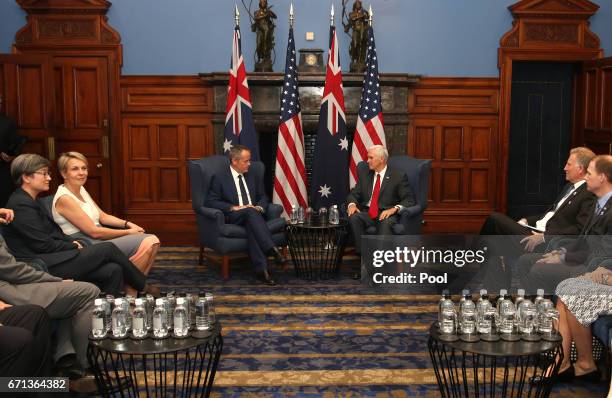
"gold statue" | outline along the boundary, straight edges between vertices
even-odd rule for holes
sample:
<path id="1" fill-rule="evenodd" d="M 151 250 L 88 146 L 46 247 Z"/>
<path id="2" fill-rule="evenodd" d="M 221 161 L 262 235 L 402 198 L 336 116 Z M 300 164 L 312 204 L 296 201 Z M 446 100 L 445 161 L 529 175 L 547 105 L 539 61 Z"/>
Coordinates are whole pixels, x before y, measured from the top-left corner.
<path id="1" fill-rule="evenodd" d="M 253 17 L 253 22 L 251 28 L 253 32 L 256 32 L 256 51 L 257 59 L 255 65 L 255 72 L 272 72 L 272 51 L 274 47 L 274 30 L 275 26 L 273 19 L 277 18 L 276 14 L 270 9 L 273 7 L 267 5 L 267 0 L 259 0 L 259 8 L 255 13 Z"/>
<path id="2" fill-rule="evenodd" d="M 348 23 L 343 23 L 346 34 L 352 28 L 351 41 L 349 52 L 351 57 L 350 72 L 364 72 L 365 68 L 365 62 L 367 47 L 367 32 L 369 15 L 362 7 L 362 2 L 359 0 L 355 0 L 352 11 L 348 15 Z"/>

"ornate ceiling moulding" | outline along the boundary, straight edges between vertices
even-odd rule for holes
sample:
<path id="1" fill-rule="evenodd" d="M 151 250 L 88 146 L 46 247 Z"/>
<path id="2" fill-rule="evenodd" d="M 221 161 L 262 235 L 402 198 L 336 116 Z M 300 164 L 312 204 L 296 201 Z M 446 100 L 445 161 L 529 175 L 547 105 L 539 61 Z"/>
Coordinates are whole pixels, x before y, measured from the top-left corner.
<path id="1" fill-rule="evenodd" d="M 587 0 L 524 0 L 516 3 L 508 8 L 514 17 L 513 26 L 500 40 L 500 47 L 505 48 L 538 49 L 562 47 L 580 49 L 599 49 L 600 45 L 599 37 L 589 30 L 589 18 L 597 12 L 599 6 Z"/>
<path id="2" fill-rule="evenodd" d="M 15 39 L 17 46 L 40 45 L 70 46 L 87 44 L 96 45 L 118 45 L 122 42 L 119 33 L 110 26 L 106 14 L 111 5 L 110 1 L 102 0 L 17 0 L 18 4 L 28 13 L 27 24 L 17 32 Z"/>

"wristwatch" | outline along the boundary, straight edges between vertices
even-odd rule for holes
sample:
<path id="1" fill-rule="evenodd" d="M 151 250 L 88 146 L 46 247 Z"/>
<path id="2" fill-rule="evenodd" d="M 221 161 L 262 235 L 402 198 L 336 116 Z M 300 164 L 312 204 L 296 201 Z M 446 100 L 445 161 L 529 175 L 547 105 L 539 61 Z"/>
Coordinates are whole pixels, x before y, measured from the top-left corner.
<path id="1" fill-rule="evenodd" d="M 602 284 L 607 285 L 608 285 L 608 281 L 609 277 L 610 274 L 607 273 L 602 275 Z"/>

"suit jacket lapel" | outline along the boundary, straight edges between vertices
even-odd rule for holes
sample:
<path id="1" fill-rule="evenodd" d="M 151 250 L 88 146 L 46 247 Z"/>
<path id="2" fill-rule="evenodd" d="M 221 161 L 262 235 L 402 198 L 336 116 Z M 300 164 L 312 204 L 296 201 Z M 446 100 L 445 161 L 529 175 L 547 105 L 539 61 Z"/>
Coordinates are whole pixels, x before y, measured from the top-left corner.
<path id="1" fill-rule="evenodd" d="M 379 198 L 386 186 L 388 186 L 391 181 L 392 175 L 391 177 L 391 172 L 389 168 L 388 167 L 384 177 L 381 181 L 381 185 L 380 189 Z"/>
<path id="2" fill-rule="evenodd" d="M 589 221 L 585 229 L 583 234 L 585 235 L 599 222 L 604 219 L 606 215 L 612 206 L 612 197 L 606 203 L 603 208 L 600 212 L 596 214 L 595 210 L 597 206 L 597 200 L 593 203 L 593 207 Z"/>
<path id="3" fill-rule="evenodd" d="M 367 203 L 370 199 L 372 195 L 373 191 L 373 181 L 374 175 L 375 173 L 371 170 L 370 169 L 366 175 L 366 178 L 364 182 L 365 186 L 365 194 L 364 203 Z"/>
<path id="4" fill-rule="evenodd" d="M 225 176 L 226 180 L 229 185 L 230 192 L 232 196 L 230 201 L 236 205 L 239 205 L 239 199 L 238 194 L 231 170 L 228 168 L 225 172 Z"/>
<path id="5" fill-rule="evenodd" d="M 578 193 L 582 192 L 582 190 L 586 189 L 586 185 L 584 182 L 583 184 L 572 192 L 569 196 L 558 209 L 554 211 L 557 212 L 564 208 L 567 205 L 572 202 L 572 201 Z M 554 207 L 558 201 L 553 205 Z"/>

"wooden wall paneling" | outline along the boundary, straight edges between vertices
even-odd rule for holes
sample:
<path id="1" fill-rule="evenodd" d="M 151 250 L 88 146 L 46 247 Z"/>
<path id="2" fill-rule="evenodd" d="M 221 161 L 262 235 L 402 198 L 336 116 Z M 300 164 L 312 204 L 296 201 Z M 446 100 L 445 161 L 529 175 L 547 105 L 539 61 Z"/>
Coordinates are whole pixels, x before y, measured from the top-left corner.
<path id="1" fill-rule="evenodd" d="M 119 153 L 120 147 L 116 144 L 120 136 L 119 104 L 118 99 L 120 69 L 122 62 L 121 36 L 108 24 L 106 14 L 112 3 L 104 0 L 65 0 L 52 2 L 45 0 L 17 0 L 18 4 L 27 14 L 27 23 L 15 35 L 14 51 L 23 54 L 43 54 L 51 58 L 54 66 L 52 78 L 55 106 L 53 111 L 55 124 L 53 136 L 58 145 L 50 150 L 49 156 L 53 158 L 61 151 L 72 150 L 84 152 L 90 163 L 90 180 L 87 185 L 94 192 L 92 196 L 104 210 L 122 215 L 116 199 L 123 194 L 111 185 L 112 166 L 109 161 L 110 153 Z M 115 176 L 120 183 L 123 175 L 119 174 Z"/>
<path id="2" fill-rule="evenodd" d="M 18 126 L 18 133 L 29 138 L 23 149 L 23 152 L 37 153 L 43 156 L 53 158 L 53 148 L 54 144 L 53 137 L 54 103 L 52 81 L 53 72 L 50 57 L 43 55 L 3 54 L 0 57 L 1 80 L 0 91 L 2 98 L 2 112 L 15 120 Z"/>
<path id="3" fill-rule="evenodd" d="M 127 218 L 147 225 L 149 231 L 157 234 L 164 243 L 194 244 L 198 242 L 194 216 L 190 200 L 189 176 L 186 165 L 188 160 L 197 159 L 214 153 L 214 140 L 211 120 L 212 104 L 211 90 L 196 77 L 160 76 L 126 76 L 121 80 L 122 127 L 123 131 L 122 144 L 123 158 L 121 162 L 125 176 L 124 189 L 126 193 L 122 204 Z"/>
<path id="4" fill-rule="evenodd" d="M 576 138 L 580 143 L 590 147 L 597 153 L 612 153 L 612 57 L 585 62 L 582 66 L 577 91 L 577 104 L 578 121 L 574 124 L 576 129 Z"/>
<path id="5" fill-rule="evenodd" d="M 418 158 L 432 159 L 432 172 L 430 179 L 429 206 L 425 215 L 426 224 L 423 232 L 476 232 L 487 215 L 495 209 L 498 178 L 496 167 L 498 152 L 498 122 L 499 94 L 497 79 L 469 78 L 422 78 L 409 97 L 408 110 L 411 122 L 408 130 L 407 153 Z"/>
<path id="6" fill-rule="evenodd" d="M 600 7 L 592 2 L 581 0 L 522 0 L 508 7 L 514 18 L 511 29 L 501 37 L 498 52 L 498 66 L 500 70 L 500 85 L 499 138 L 500 154 L 497 166 L 500 172 L 499 188 L 496 192 L 497 198 L 497 210 L 502 212 L 506 211 L 510 123 L 510 113 L 512 78 L 512 65 L 514 61 L 539 61 L 580 63 L 584 61 L 600 58 L 603 56 L 599 38 L 589 28 L 589 20 Z M 575 144 L 580 142 L 577 118 L 580 106 L 573 105 L 573 123 L 574 128 L 572 142 Z"/>

